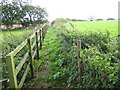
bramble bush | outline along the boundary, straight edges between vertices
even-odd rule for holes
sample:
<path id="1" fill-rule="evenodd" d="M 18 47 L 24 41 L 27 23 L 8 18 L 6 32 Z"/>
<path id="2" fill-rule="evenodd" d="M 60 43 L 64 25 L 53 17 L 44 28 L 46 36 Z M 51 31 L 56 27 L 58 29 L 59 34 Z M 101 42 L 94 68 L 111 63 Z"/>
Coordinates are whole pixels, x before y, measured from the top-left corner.
<path id="1" fill-rule="evenodd" d="M 118 58 L 118 54 L 117 37 L 111 38 L 113 37 L 110 37 L 109 31 L 103 32 L 83 32 L 85 33 L 75 30 L 73 31 L 68 29 L 64 26 L 63 26 L 58 29 L 57 27 L 56 29 L 58 33 L 57 33 L 58 40 L 57 39 L 56 42 L 61 40 L 61 45 L 59 45 L 59 49 L 55 56 L 54 57 L 58 59 L 51 59 L 55 61 L 54 62 L 51 66 L 51 71 L 54 71 L 48 74 L 48 81 L 59 82 L 61 81 L 62 82 L 66 83 L 67 87 L 74 88 L 116 88 L 120 86 L 120 63 L 120 59 Z M 77 62 L 79 61 L 76 59 L 77 45 L 77 40 L 81 40 L 81 51 L 80 56 L 82 57 L 78 60 L 81 62 L 82 68 L 82 77 L 81 75 L 82 81 L 82 86 L 80 86 L 78 82 L 78 78 L 80 74 L 77 69 L 78 69 Z"/>

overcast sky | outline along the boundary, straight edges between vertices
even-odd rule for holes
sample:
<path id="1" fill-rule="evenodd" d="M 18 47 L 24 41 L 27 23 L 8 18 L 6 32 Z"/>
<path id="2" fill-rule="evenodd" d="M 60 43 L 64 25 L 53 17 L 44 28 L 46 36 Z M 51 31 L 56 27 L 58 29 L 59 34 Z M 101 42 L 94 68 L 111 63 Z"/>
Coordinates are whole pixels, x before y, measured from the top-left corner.
<path id="1" fill-rule="evenodd" d="M 105 19 L 109 18 L 113 18 L 117 19 L 118 17 L 118 3 L 120 0 L 32 0 L 32 5 L 38 5 L 42 7 L 45 7 L 46 8 L 49 15 L 48 19 L 50 20 L 54 20 L 56 18 L 70 18 L 83 19 L 87 19 L 91 17 L 91 16 L 95 18 L 95 19 L 100 18 Z"/>

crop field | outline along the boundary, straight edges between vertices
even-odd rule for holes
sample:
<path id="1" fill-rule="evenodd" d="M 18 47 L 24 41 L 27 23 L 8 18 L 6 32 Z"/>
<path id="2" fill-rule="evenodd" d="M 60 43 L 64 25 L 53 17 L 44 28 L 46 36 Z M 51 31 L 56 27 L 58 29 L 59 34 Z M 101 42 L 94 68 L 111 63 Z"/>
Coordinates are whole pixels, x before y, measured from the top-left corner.
<path id="1" fill-rule="evenodd" d="M 90 31 L 91 33 L 91 31 L 94 32 L 104 32 L 109 31 L 112 37 L 113 36 L 117 36 L 118 34 L 118 21 L 116 20 L 111 20 L 107 21 L 91 21 L 93 22 L 89 21 L 84 21 L 78 22 L 80 21 L 75 22 L 71 22 L 71 23 L 74 27 L 74 29 L 79 31 L 82 32 Z M 67 23 L 66 26 L 69 26 L 71 24 Z"/>

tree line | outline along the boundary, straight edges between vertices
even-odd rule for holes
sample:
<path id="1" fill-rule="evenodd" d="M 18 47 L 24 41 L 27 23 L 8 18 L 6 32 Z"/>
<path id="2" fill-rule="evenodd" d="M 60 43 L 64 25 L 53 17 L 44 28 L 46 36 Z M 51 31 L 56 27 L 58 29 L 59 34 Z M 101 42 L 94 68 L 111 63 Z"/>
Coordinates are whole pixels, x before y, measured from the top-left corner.
<path id="1" fill-rule="evenodd" d="M 46 18 L 48 15 L 45 8 L 42 8 L 38 6 L 34 6 L 27 4 L 26 4 L 22 2 L 10 2 L 6 1 L 8 2 L 1 2 L 0 4 L 0 8 L 2 8 L 2 14 L 0 15 L 2 23 L 2 24 L 6 26 L 7 28 L 11 26 L 12 28 L 13 24 L 18 24 L 24 26 L 22 27 L 26 27 L 30 25 L 34 25 L 33 26 L 37 24 L 41 24 L 47 22 L 48 22 L 47 18 Z"/>

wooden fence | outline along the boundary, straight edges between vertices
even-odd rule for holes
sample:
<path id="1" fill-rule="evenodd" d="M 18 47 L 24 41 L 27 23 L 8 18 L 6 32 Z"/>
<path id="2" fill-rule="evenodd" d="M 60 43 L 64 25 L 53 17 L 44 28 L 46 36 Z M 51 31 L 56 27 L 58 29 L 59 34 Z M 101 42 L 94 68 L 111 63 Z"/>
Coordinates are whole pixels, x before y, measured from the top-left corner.
<path id="1" fill-rule="evenodd" d="M 40 29 L 36 31 L 27 39 L 23 42 L 15 49 L 7 55 L 5 61 L 7 65 L 9 76 L 9 82 L 10 86 L 8 87 L 13 88 L 21 88 L 23 85 L 25 81 L 26 77 L 27 76 L 29 71 L 31 72 L 31 76 L 34 77 L 34 73 L 33 62 L 35 56 L 36 56 L 38 60 L 39 58 L 39 50 L 40 50 L 42 46 L 42 41 L 43 41 L 47 28 L 46 30 L 44 29 L 43 31 L 43 28 L 40 28 Z M 28 50 L 24 56 L 23 57 L 19 64 L 15 67 L 14 56 L 15 58 L 16 54 L 20 52 L 25 46 L 28 46 Z M 26 61 L 28 62 L 28 64 L 26 69 L 19 83 L 18 82 L 17 76 L 18 74 L 22 69 L 22 68 Z M 35 38 L 35 40 L 32 44 L 32 39 Z M 33 49 L 34 47 L 35 49 L 35 50 Z M 27 60 L 28 58 L 28 61 Z"/>

